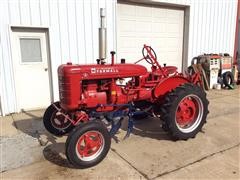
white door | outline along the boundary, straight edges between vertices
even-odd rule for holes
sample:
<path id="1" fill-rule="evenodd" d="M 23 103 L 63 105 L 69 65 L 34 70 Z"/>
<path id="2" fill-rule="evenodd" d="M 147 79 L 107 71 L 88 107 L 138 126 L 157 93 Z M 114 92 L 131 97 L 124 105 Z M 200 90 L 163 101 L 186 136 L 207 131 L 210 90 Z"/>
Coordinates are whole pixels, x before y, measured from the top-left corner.
<path id="1" fill-rule="evenodd" d="M 172 65 L 177 66 L 180 71 L 182 67 L 182 59 L 183 37 L 184 11 L 179 9 L 173 9 L 163 8 L 156 6 L 149 6 L 129 4 L 125 4 L 117 3 L 117 49 L 118 59 L 125 58 L 127 62 L 133 62 L 138 59 L 142 58 L 142 50 L 143 44 L 151 45 L 156 52 L 158 60 L 161 65 L 165 63 L 168 65 Z"/>
<path id="2" fill-rule="evenodd" d="M 30 110 L 43 108 L 47 107 L 50 103 L 50 93 L 48 61 L 47 47 L 46 34 L 38 32 L 13 32 L 13 47 L 12 45 L 14 68 L 14 73 L 16 90 L 17 100 L 17 106 L 18 110 Z"/>

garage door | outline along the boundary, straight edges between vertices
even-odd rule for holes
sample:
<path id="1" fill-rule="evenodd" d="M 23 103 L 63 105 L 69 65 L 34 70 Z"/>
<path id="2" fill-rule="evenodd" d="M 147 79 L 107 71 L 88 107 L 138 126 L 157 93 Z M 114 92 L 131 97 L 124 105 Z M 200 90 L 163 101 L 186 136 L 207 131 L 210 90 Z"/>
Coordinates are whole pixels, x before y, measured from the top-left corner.
<path id="1" fill-rule="evenodd" d="M 134 62 L 142 57 L 141 51 L 144 44 L 151 45 L 156 52 L 158 60 L 162 66 L 164 62 L 168 65 L 176 65 L 181 71 L 182 65 L 182 59 L 183 37 L 184 11 L 177 9 L 170 9 L 162 7 L 156 6 L 148 6 L 127 4 L 117 3 L 117 55 L 118 59 L 125 58 L 127 62 Z"/>

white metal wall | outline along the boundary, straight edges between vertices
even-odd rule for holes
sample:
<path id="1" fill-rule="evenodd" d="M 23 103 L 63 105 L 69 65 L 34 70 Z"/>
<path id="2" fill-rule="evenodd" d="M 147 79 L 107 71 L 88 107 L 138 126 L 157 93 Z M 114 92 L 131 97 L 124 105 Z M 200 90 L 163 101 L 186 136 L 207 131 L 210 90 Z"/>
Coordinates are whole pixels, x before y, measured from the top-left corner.
<path id="1" fill-rule="evenodd" d="M 189 34 L 188 57 L 188 63 L 190 64 L 192 58 L 200 54 L 207 53 L 219 53 L 226 52 L 233 56 L 234 49 L 235 31 L 236 27 L 237 7 L 237 0 L 153 0 L 151 1 L 163 3 L 190 6 L 190 11 Z"/>
<path id="2" fill-rule="evenodd" d="M 58 99 L 58 89 L 56 72 L 58 65 L 70 60 L 75 63 L 93 63 L 98 56 L 98 47 L 99 7 L 106 7 L 107 17 L 108 39 L 108 51 L 116 49 L 116 6 L 117 0 L 1 0 L 0 3 L 0 95 L 2 106 L 2 111 L 6 114 L 16 111 L 15 100 L 14 75 L 13 77 L 10 37 L 11 31 L 9 26 L 37 26 L 49 28 L 50 44 L 52 66 L 54 94 L 54 100 Z M 227 52 L 233 55 L 235 30 L 237 9 L 237 0 L 153 0 L 151 1 L 169 4 L 190 5 L 190 19 L 189 36 L 188 63 L 196 55 L 204 53 L 211 53 Z"/>
<path id="3" fill-rule="evenodd" d="M 115 10 L 116 0 L 37 0 L 1 0 L 0 3 L 0 96 L 2 104 L 2 110 L 4 115 L 12 112 L 16 112 L 16 101 L 12 63 L 12 59 L 11 55 L 13 50 L 10 43 L 11 26 L 40 27 L 45 27 L 49 29 L 50 44 L 53 84 L 54 100 L 58 99 L 57 66 L 70 60 L 74 63 L 93 63 L 98 57 L 98 40 L 99 16 L 99 12 L 100 8 L 106 8 L 107 30 L 108 28 L 107 39 L 108 52 L 116 49 L 115 28 Z"/>

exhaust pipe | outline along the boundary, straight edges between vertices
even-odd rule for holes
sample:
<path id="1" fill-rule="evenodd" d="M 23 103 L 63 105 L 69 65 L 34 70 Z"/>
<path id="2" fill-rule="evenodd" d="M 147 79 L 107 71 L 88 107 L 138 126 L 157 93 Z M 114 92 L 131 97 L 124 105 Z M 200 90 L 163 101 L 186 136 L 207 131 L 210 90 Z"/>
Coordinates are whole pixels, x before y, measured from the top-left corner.
<path id="1" fill-rule="evenodd" d="M 106 50 L 107 32 L 105 25 L 105 10 L 104 8 L 100 8 L 100 20 L 99 37 L 99 58 L 101 62 L 101 64 L 104 64 L 105 63 L 106 55 Z"/>

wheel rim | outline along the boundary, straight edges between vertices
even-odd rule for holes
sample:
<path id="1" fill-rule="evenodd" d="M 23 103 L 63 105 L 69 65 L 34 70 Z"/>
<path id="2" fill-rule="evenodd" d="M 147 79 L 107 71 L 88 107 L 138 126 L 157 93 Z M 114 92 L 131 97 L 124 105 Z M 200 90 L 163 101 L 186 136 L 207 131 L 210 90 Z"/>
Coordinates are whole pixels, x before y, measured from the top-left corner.
<path id="1" fill-rule="evenodd" d="M 184 97 L 180 102 L 177 107 L 175 118 L 175 120 L 176 124 L 180 131 L 184 132 L 185 133 L 189 133 L 195 130 L 199 125 L 202 119 L 203 113 L 203 104 L 201 99 L 197 96 L 193 94 L 191 94 L 189 95 Z"/>
<path id="2" fill-rule="evenodd" d="M 67 129 L 71 124 L 71 122 L 64 116 L 63 116 L 61 112 L 56 111 L 55 114 L 54 112 L 50 120 L 52 125 L 55 129 L 62 130 Z"/>
<path id="3" fill-rule="evenodd" d="M 83 161 L 90 161 L 96 159 L 102 152 L 105 145 L 105 142 L 103 136 L 100 132 L 96 131 L 88 131 L 79 137 L 79 138 L 76 145 L 76 151 L 78 158 L 82 160 Z"/>

